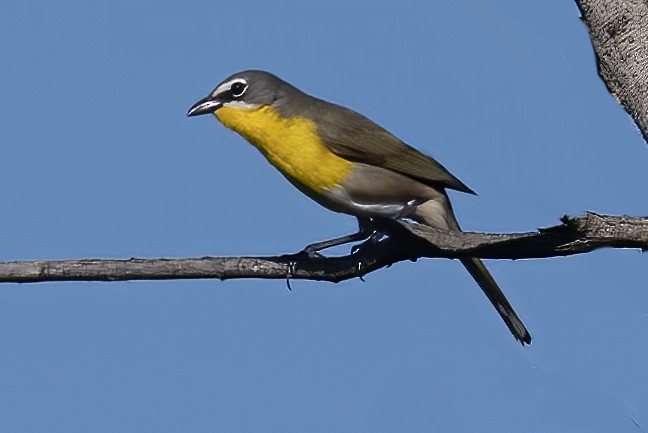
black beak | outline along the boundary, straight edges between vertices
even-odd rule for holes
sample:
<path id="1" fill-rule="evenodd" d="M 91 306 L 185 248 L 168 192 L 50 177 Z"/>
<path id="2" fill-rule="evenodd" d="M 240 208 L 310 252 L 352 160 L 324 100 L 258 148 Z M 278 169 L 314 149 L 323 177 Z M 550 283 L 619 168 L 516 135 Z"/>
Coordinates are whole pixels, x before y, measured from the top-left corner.
<path id="1" fill-rule="evenodd" d="M 211 113 L 213 113 L 217 110 L 222 106 L 222 102 L 215 99 L 211 96 L 202 99 L 195 103 L 188 111 L 187 116 L 191 117 Z"/>

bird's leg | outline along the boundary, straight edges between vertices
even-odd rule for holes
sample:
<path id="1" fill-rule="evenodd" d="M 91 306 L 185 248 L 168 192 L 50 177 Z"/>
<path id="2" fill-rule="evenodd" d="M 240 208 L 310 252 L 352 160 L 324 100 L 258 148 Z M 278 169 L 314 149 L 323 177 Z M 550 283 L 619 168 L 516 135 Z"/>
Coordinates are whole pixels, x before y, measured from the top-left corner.
<path id="1" fill-rule="evenodd" d="M 327 249 L 336 246 L 367 239 L 374 236 L 376 232 L 371 223 L 371 220 L 366 218 L 358 218 L 358 222 L 359 228 L 358 232 L 344 236 L 324 241 L 311 244 L 305 247 L 302 252 L 306 254 L 310 257 L 319 256 L 318 252 L 324 249 Z"/>
<path id="2" fill-rule="evenodd" d="M 414 199 L 407 202 L 396 219 L 415 219 L 415 214 L 417 208 L 423 201 Z"/>
<path id="3" fill-rule="evenodd" d="M 351 250 L 352 254 L 354 254 L 366 247 L 377 243 L 386 235 L 386 233 L 377 228 L 372 219 L 370 219 L 364 223 L 364 226 L 371 234 L 363 243 L 353 246 Z M 407 202 L 399 214 L 396 218 L 397 220 L 402 219 L 411 219 L 415 214 L 417 206 L 420 204 L 420 201 L 414 199 Z M 363 223 L 359 220 L 360 227 L 363 228 Z"/>
<path id="4" fill-rule="evenodd" d="M 372 234 L 365 238 L 366 240 L 360 244 L 354 245 L 351 249 L 351 253 L 354 254 L 361 250 L 364 247 L 375 244 L 382 239 L 385 234 L 383 232 L 376 228 L 371 219 L 364 226 L 367 231 Z M 360 223 L 361 228 L 363 223 Z"/>

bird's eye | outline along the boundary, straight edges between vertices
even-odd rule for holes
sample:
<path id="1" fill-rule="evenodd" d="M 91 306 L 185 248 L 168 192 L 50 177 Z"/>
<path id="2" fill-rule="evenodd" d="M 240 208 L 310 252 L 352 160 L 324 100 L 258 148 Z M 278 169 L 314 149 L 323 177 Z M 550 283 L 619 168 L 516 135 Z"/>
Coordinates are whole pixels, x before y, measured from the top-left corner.
<path id="1" fill-rule="evenodd" d="M 245 92 L 247 88 L 247 84 L 243 82 L 236 82 L 231 85 L 230 89 L 232 96 L 236 98 L 242 96 L 244 92 Z"/>

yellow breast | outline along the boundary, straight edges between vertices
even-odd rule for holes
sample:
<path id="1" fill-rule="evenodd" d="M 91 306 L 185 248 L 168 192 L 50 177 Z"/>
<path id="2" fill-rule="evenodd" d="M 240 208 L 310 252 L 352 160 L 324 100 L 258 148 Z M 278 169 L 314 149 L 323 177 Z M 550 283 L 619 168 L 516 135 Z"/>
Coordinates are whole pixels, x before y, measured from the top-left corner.
<path id="1" fill-rule="evenodd" d="M 305 193 L 322 192 L 339 184 L 347 177 L 352 168 L 353 163 L 337 156 L 324 145 L 318 135 L 316 126 L 312 120 L 301 117 L 283 118 L 273 107 L 247 108 L 232 107 L 224 106 L 215 113 L 217 118 L 227 127 L 237 132 L 260 150 L 272 165 L 278 169 L 293 183 Z"/>

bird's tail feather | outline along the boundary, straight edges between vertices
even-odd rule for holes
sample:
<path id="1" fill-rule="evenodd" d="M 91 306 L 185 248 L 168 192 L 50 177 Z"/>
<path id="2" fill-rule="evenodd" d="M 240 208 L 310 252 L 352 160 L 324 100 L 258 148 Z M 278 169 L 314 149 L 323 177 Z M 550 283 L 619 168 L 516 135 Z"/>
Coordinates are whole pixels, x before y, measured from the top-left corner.
<path id="1" fill-rule="evenodd" d="M 497 283 L 481 260 L 477 258 L 465 258 L 460 261 L 482 289 L 488 298 L 494 306 L 514 336 L 523 344 L 531 344 L 531 339 L 530 334 L 499 287 Z"/>

